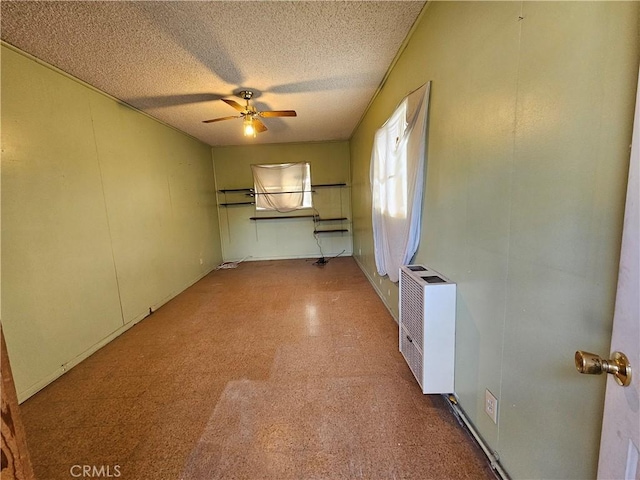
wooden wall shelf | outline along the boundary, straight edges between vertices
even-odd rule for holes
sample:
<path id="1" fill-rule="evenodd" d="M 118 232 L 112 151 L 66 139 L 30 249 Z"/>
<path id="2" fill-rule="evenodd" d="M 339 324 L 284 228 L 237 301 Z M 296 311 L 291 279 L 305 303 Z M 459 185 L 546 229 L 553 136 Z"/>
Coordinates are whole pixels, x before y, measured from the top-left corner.
<path id="1" fill-rule="evenodd" d="M 332 183 L 330 184 L 312 184 L 311 187 L 314 188 L 319 188 L 338 187 L 345 187 L 348 185 L 345 183 Z"/>
<path id="2" fill-rule="evenodd" d="M 304 219 L 309 218 L 313 219 L 314 223 L 325 222 L 338 222 L 347 221 L 348 217 L 338 217 L 322 218 L 314 214 L 312 215 L 290 215 L 268 216 L 257 216 L 249 217 L 250 220 L 255 221 L 280 220 L 299 219 Z M 217 192 L 224 194 L 243 194 L 254 198 L 257 194 L 253 188 L 236 188 L 232 189 L 221 189 Z M 348 187 L 347 183 L 327 183 L 325 184 L 311 184 L 312 189 L 319 188 L 337 188 Z M 348 229 L 340 228 L 334 229 L 314 229 L 313 234 L 341 233 L 348 232 Z M 254 201 L 246 202 L 228 202 L 219 204 L 220 207 L 227 207 L 255 205 Z M 284 193 L 299 193 L 297 192 L 281 192 Z"/>
<path id="3" fill-rule="evenodd" d="M 256 204 L 254 203 L 256 202 L 235 202 L 233 203 L 220 203 L 219 206 L 227 207 L 232 206 L 252 205 Z"/>
<path id="4" fill-rule="evenodd" d="M 255 192 L 254 188 L 239 188 L 237 189 L 221 189 L 217 191 L 220 193 L 237 193 L 246 192 L 253 193 Z M 329 183 L 327 184 L 312 184 L 311 187 L 314 188 L 322 188 L 341 187 L 345 187 L 348 185 L 345 183 Z M 285 193 L 298 193 L 296 192 L 282 192 Z"/>
<path id="5" fill-rule="evenodd" d="M 348 229 L 324 229 L 322 230 L 314 230 L 314 234 L 332 233 L 343 232 L 348 232 Z"/>
<path id="6" fill-rule="evenodd" d="M 272 220 L 285 219 L 306 218 L 313 218 L 316 216 L 312 215 L 284 215 L 282 216 L 268 216 L 254 217 L 250 217 L 250 220 Z"/>
<path id="7" fill-rule="evenodd" d="M 239 189 L 224 189 L 218 190 L 218 192 L 223 193 L 232 193 L 249 192 L 253 192 L 253 188 L 241 188 Z"/>
<path id="8" fill-rule="evenodd" d="M 315 222 L 324 222 L 339 221 L 343 221 L 347 220 L 347 217 L 325 218 L 321 218 L 315 215 L 282 215 L 280 216 L 270 216 L 250 217 L 250 220 L 275 220 L 284 219 L 307 218 L 313 218 Z"/>

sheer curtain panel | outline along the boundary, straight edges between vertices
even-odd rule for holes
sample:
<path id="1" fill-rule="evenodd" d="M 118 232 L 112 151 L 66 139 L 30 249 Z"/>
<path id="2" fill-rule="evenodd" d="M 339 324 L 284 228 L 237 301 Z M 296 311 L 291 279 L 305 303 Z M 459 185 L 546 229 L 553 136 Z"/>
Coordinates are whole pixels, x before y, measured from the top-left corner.
<path id="1" fill-rule="evenodd" d="M 430 81 L 404 98 L 388 120 L 375 134 L 371 162 L 372 213 L 375 259 L 377 271 L 381 275 L 387 275 L 391 281 L 397 282 L 399 278 L 399 267 L 410 262 L 418 247 L 420 235 L 422 196 L 426 158 L 426 135 Z"/>
<path id="2" fill-rule="evenodd" d="M 257 165 L 251 165 L 254 181 L 254 188 L 256 196 L 256 210 L 274 210 L 280 212 L 289 212 L 299 209 L 312 207 L 310 171 L 310 164 L 300 163 Z"/>

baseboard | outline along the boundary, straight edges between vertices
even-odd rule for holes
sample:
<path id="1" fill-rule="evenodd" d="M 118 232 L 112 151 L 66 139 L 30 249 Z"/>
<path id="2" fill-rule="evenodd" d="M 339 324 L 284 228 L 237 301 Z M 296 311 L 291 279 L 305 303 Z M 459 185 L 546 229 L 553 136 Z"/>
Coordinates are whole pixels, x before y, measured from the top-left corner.
<path id="1" fill-rule="evenodd" d="M 116 330 L 109 335 L 90 347 L 90 348 L 55 370 L 52 374 L 23 391 L 17 393 L 19 403 L 22 403 L 35 394 L 50 384 L 84 360 L 117 337 L 142 320 L 147 317 L 143 317 L 139 319 L 131 321 Z"/>
<path id="2" fill-rule="evenodd" d="M 379 288 L 375 281 L 369 274 L 366 269 L 356 256 L 352 256 L 356 262 L 356 263 L 360 269 L 364 274 L 389 312 L 396 323 L 399 323 L 399 320 L 382 292 Z"/>
<path id="3" fill-rule="evenodd" d="M 48 376 L 23 391 L 17 392 L 18 404 L 22 403 L 35 394 L 50 384 L 87 358 L 119 336 L 149 316 L 150 312 L 145 312 L 130 320 L 123 325 L 77 356 L 56 369 Z M 211 269 L 198 275 L 193 281 L 189 282 L 181 289 L 171 294 L 150 307 L 153 312 L 199 281 L 215 269 Z"/>
<path id="4" fill-rule="evenodd" d="M 481 449 L 488 461 L 492 469 L 494 474 L 498 480 L 510 480 L 510 478 L 500 463 L 498 453 L 491 450 L 489 446 L 477 431 L 472 423 L 467 416 L 464 410 L 459 403 L 456 394 L 446 395 L 442 395 L 447 399 L 452 412 L 462 426 L 469 434 Z"/>

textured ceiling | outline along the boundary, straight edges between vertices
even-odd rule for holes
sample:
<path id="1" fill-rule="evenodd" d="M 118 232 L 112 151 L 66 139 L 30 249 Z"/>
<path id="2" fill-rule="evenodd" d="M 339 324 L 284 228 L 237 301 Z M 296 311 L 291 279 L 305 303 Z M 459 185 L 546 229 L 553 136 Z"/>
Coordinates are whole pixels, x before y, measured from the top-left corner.
<path id="1" fill-rule="evenodd" d="M 349 138 L 424 5 L 424 1 L 139 1 L 1 1 L 1 36 L 4 41 L 211 145 L 225 145 L 340 140 Z M 297 110 L 296 118 L 268 118 L 263 120 L 269 130 L 253 138 L 243 138 L 240 118 L 206 125 L 201 120 L 233 115 L 237 112 L 219 98 L 230 98 L 243 102 L 232 94 L 244 88 L 256 91 L 254 104 L 260 110 Z"/>

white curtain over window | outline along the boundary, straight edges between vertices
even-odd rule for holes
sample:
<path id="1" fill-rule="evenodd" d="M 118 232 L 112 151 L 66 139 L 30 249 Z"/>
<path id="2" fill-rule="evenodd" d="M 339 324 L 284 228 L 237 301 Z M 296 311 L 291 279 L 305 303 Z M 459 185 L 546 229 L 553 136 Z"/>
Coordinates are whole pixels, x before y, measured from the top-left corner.
<path id="1" fill-rule="evenodd" d="M 256 210 L 274 210 L 280 212 L 289 212 L 299 209 L 312 207 L 310 165 L 304 162 L 302 163 L 272 164 L 266 165 L 251 165 L 254 179 L 254 188 L 256 195 Z"/>
<path id="2" fill-rule="evenodd" d="M 387 275 L 391 281 L 397 282 L 399 278 L 399 267 L 410 262 L 418 247 L 420 235 L 422 196 L 426 153 L 425 148 L 430 82 L 406 96 L 388 120 L 375 134 L 371 163 L 372 213 L 375 259 L 377 271 L 381 275 Z"/>

